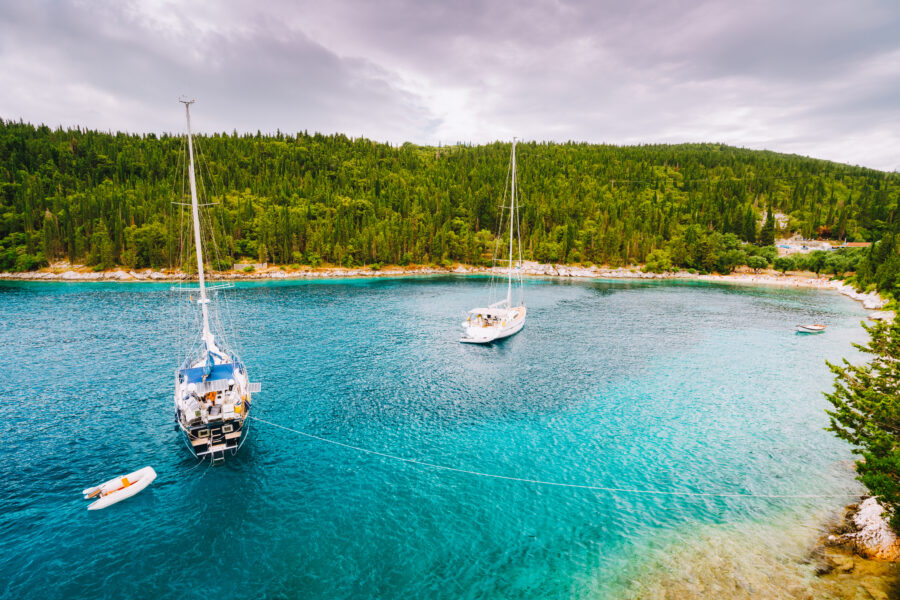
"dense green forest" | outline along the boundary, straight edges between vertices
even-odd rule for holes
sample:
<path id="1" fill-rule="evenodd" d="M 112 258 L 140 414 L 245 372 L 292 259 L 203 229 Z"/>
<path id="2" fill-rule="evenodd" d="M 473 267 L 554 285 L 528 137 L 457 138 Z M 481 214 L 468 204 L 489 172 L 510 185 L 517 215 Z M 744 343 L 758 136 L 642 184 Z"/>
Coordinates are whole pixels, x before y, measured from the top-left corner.
<path id="1" fill-rule="evenodd" d="M 858 270 L 860 282 L 893 290 L 900 269 L 897 204 L 900 199 L 900 175 L 790 155 L 710 144 L 620 146 L 531 142 L 517 145 L 523 254 L 536 261 L 620 265 L 647 263 L 648 269 L 691 268 L 701 271 L 729 271 L 739 265 L 837 272 Z M 201 187 L 209 206 L 204 212 L 217 252 L 210 265 L 220 269 L 241 258 L 278 263 L 360 265 L 459 262 L 489 264 L 499 228 L 510 150 L 509 143 L 447 147 L 395 146 L 337 135 L 244 135 L 223 133 L 195 137 Z M 188 232 L 184 205 L 184 136 L 134 135 L 47 127 L 0 120 L 0 270 L 32 270 L 59 258 L 104 268 L 119 264 L 135 268 L 179 266 L 183 238 Z M 814 253 L 800 259 L 775 261 L 776 211 L 791 217 L 784 230 L 838 241 L 885 241 L 862 252 Z"/>

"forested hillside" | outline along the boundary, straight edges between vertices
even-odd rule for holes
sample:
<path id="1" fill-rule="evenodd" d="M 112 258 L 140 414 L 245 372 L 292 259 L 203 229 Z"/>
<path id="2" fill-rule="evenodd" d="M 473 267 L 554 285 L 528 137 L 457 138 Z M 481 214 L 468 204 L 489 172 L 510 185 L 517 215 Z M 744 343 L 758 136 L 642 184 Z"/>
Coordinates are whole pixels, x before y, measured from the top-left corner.
<path id="1" fill-rule="evenodd" d="M 540 262 L 578 262 L 617 265 L 650 262 L 657 267 L 682 266 L 706 271 L 727 269 L 754 254 L 773 257 L 741 243 L 772 245 L 775 220 L 764 220 L 770 209 L 790 215 L 789 229 L 805 236 L 873 242 L 897 232 L 900 176 L 801 157 L 708 144 L 621 147 L 583 144 L 520 143 L 517 148 L 522 214 L 523 253 Z M 479 264 L 489 261 L 498 226 L 511 145 L 507 143 L 448 147 L 390 146 L 363 139 L 303 134 L 274 136 L 225 134 L 197 137 L 205 202 L 217 202 L 206 210 L 220 253 L 218 267 L 239 259 L 305 264 L 325 262 L 343 265 L 460 262 Z M 0 121 L 0 270 L 29 270 L 60 258 L 98 266 L 177 267 L 184 216 L 183 198 L 184 137 L 114 134 Z M 881 245 L 882 263 L 898 254 L 894 241 Z"/>

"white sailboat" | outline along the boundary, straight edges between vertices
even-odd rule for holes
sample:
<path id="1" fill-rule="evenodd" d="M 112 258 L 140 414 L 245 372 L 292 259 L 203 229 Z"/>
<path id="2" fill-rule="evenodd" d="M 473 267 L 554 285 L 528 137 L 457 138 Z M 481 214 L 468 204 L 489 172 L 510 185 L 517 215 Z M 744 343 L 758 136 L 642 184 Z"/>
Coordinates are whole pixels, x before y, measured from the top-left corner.
<path id="1" fill-rule="evenodd" d="M 516 159 L 516 142 L 515 137 L 512 144 L 511 163 L 509 221 L 509 251 L 507 265 L 506 297 L 485 307 L 477 307 L 468 311 L 466 320 L 462 325 L 465 331 L 460 341 L 466 343 L 485 344 L 514 335 L 524 327 L 526 316 L 526 309 L 524 299 L 524 287 L 521 271 L 521 241 L 519 225 L 519 215 L 516 200 L 517 182 Z M 514 240 L 518 240 L 518 259 L 514 266 L 513 256 Z M 517 303 L 513 304 L 513 292 L 514 280 L 516 280 L 519 296 Z M 490 289 L 494 289 L 493 275 Z M 498 235 L 498 247 L 500 241 Z"/>
<path id="2" fill-rule="evenodd" d="M 208 292 L 230 286 L 225 285 L 206 287 L 203 250 L 197 194 L 189 107 L 195 101 L 182 99 L 186 109 L 187 129 L 187 145 L 189 157 L 189 182 L 193 228 L 199 284 L 198 288 L 181 288 L 192 293 L 191 301 L 200 307 L 200 330 L 190 335 L 195 342 L 182 364 L 175 372 L 174 404 L 177 427 L 182 431 L 193 453 L 199 458 L 209 456 L 214 462 L 224 460 L 226 453 L 236 453 L 246 435 L 247 421 L 251 408 L 252 394 L 260 391 L 260 383 L 250 383 L 246 368 L 239 358 L 210 329 L 210 312 L 212 305 Z"/>

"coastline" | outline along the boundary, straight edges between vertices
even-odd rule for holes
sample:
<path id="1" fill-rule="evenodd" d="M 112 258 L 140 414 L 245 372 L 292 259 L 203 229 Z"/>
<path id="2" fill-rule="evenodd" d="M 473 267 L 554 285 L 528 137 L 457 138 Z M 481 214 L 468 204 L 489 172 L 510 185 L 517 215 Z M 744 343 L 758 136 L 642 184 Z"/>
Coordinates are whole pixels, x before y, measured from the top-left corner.
<path id="1" fill-rule="evenodd" d="M 671 280 L 748 285 L 770 285 L 786 287 L 833 290 L 862 303 L 867 310 L 880 311 L 888 302 L 876 292 L 862 293 L 841 281 L 807 272 L 794 272 L 785 274 L 769 269 L 754 272 L 746 267 L 728 275 L 691 273 L 687 271 L 660 273 L 645 273 L 637 267 L 619 268 L 538 263 L 527 261 L 523 263 L 522 275 L 531 278 L 636 280 Z M 364 267 L 349 268 L 333 266 L 292 268 L 283 266 L 272 266 L 256 271 L 247 272 L 230 270 L 214 272 L 208 279 L 220 281 L 267 281 L 354 278 L 404 277 L 442 275 L 506 275 L 506 269 L 457 264 L 451 267 L 415 265 L 405 266 L 388 266 L 375 270 Z M 16 273 L 0 272 L 0 281 L 112 282 L 173 282 L 190 280 L 191 276 L 181 271 L 144 269 L 134 270 L 120 268 L 96 271 L 81 265 L 56 263 L 37 271 Z M 891 318 L 893 314 L 876 312 L 872 318 Z"/>

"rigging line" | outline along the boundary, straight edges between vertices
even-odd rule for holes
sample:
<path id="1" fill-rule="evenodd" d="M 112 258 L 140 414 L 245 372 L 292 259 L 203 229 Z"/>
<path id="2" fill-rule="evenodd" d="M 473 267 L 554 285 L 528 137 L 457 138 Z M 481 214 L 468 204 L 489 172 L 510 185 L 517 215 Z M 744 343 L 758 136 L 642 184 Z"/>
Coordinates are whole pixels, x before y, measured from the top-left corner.
<path id="1" fill-rule="evenodd" d="M 213 456 L 214 455 L 210 454 L 210 461 L 206 468 L 201 475 L 198 480 L 203 479 L 213 465 Z M 202 461 L 201 459 L 201 463 L 202 465 Z"/>
<path id="2" fill-rule="evenodd" d="M 216 295 L 217 307 L 213 312 L 214 326 L 225 348 L 232 353 L 236 353 L 236 340 L 227 335 L 222 314 L 224 312 L 224 319 L 228 320 L 231 327 L 230 331 L 235 331 L 233 319 L 228 307 L 227 294 L 220 290 Z M 214 197 L 217 193 L 216 181 L 212 176 L 210 169 L 210 162 L 198 137 L 194 139 L 198 150 L 198 159 L 199 179 L 202 191 L 206 198 L 210 195 Z M 213 255 L 215 259 L 214 270 L 218 270 L 223 256 L 220 252 L 216 236 L 216 223 L 215 215 L 207 211 L 200 213 L 200 217 L 206 225 L 212 248 Z M 221 227 L 220 234 L 224 236 L 224 204 L 223 209 L 219 211 Z M 204 181 L 204 167 L 206 179 Z"/>
<path id="3" fill-rule="evenodd" d="M 187 324 L 189 317 L 189 312 L 182 307 L 178 307 L 177 316 L 177 325 L 173 341 L 175 356 L 175 364 L 180 365 L 183 359 L 181 355 L 183 348 L 180 342 L 183 337 L 183 332 L 187 330 Z M 185 206 L 179 206 L 179 236 L 178 259 L 177 268 L 182 274 L 184 271 L 184 246 L 185 242 L 184 229 L 184 222 Z M 176 165 L 176 172 L 178 163 L 181 163 L 181 180 L 182 186 L 180 200 L 184 199 L 185 191 L 186 169 L 186 136 L 181 136 L 181 149 Z M 179 289 L 183 287 L 183 281 L 180 277 L 177 285 Z M 179 296 L 181 295 L 174 291 L 169 294 Z"/>
<path id="4" fill-rule="evenodd" d="M 178 474 L 179 477 L 186 475 L 200 467 L 204 462 L 206 457 L 202 457 L 194 466 L 181 473 Z"/>
<path id="5" fill-rule="evenodd" d="M 495 301 L 495 284 L 498 284 L 494 268 L 497 266 L 497 257 L 499 250 L 502 234 L 507 195 L 511 174 L 512 161 L 507 163 L 507 172 L 505 178 L 502 199 L 500 207 L 501 211 L 497 227 L 497 233 L 491 259 L 491 276 L 489 288 L 488 303 L 492 305 Z"/>
<path id="6" fill-rule="evenodd" d="M 448 466 L 390 454 L 324 438 L 271 422 L 254 415 L 252 416 L 247 417 L 275 427 L 326 443 L 400 462 L 442 470 L 488 478 L 522 482 L 550 486 L 616 493 L 667 496 L 680 496 L 722 498 L 802 499 L 825 498 L 858 498 L 861 494 L 767 494 L 677 491 L 655 490 L 567 483 L 489 473 Z"/>
<path id="7" fill-rule="evenodd" d="M 518 193 L 519 201 L 517 204 L 516 219 L 516 229 L 518 241 L 518 266 L 517 273 L 520 292 L 520 305 L 525 306 L 525 293 L 523 281 L 522 251 L 521 234 L 521 191 L 516 182 L 513 182 Z"/>
<path id="8" fill-rule="evenodd" d="M 207 211 L 197 211 L 201 225 L 201 232 L 205 229 L 209 242 L 204 249 L 204 261 L 209 257 L 214 272 L 218 267 L 221 260 L 215 234 L 214 217 Z M 207 190 L 207 179 L 210 187 L 214 186 L 207 161 L 199 139 L 195 137 L 195 144 L 197 148 L 197 178 L 200 189 L 200 194 L 203 198 L 208 200 L 211 192 Z M 226 337 L 223 324 L 219 314 L 219 307 L 209 311 L 213 322 L 212 327 L 217 333 L 219 338 L 226 347 L 230 345 L 229 341 Z M 221 298 L 218 294 L 214 294 L 217 301 Z M 211 281 L 215 275 L 212 271 L 210 275 Z M 204 179 L 204 165 L 206 169 L 206 179 Z"/>
<path id="9" fill-rule="evenodd" d="M 207 214 L 212 234 L 217 263 L 222 263 L 223 257 L 230 258 L 230 250 L 226 244 L 221 255 L 215 236 L 215 226 L 220 225 L 219 231 L 223 243 L 227 243 L 227 238 L 225 225 L 226 195 L 211 174 L 210 165 L 210 160 L 204 152 L 202 148 L 198 143 L 201 155 L 201 170 L 205 167 L 210 190 L 214 198 L 217 194 L 221 200 L 220 209 L 214 214 Z M 223 341 L 230 353 L 239 357 L 238 348 L 237 330 L 234 326 L 234 318 L 228 302 L 228 294 L 223 289 L 216 294 L 220 304 L 216 311 L 216 317 L 218 321 Z M 228 320 L 229 327 L 227 331 L 231 332 L 231 336 L 227 336 L 223 320 Z M 216 213 L 220 217 L 216 221 Z"/>

